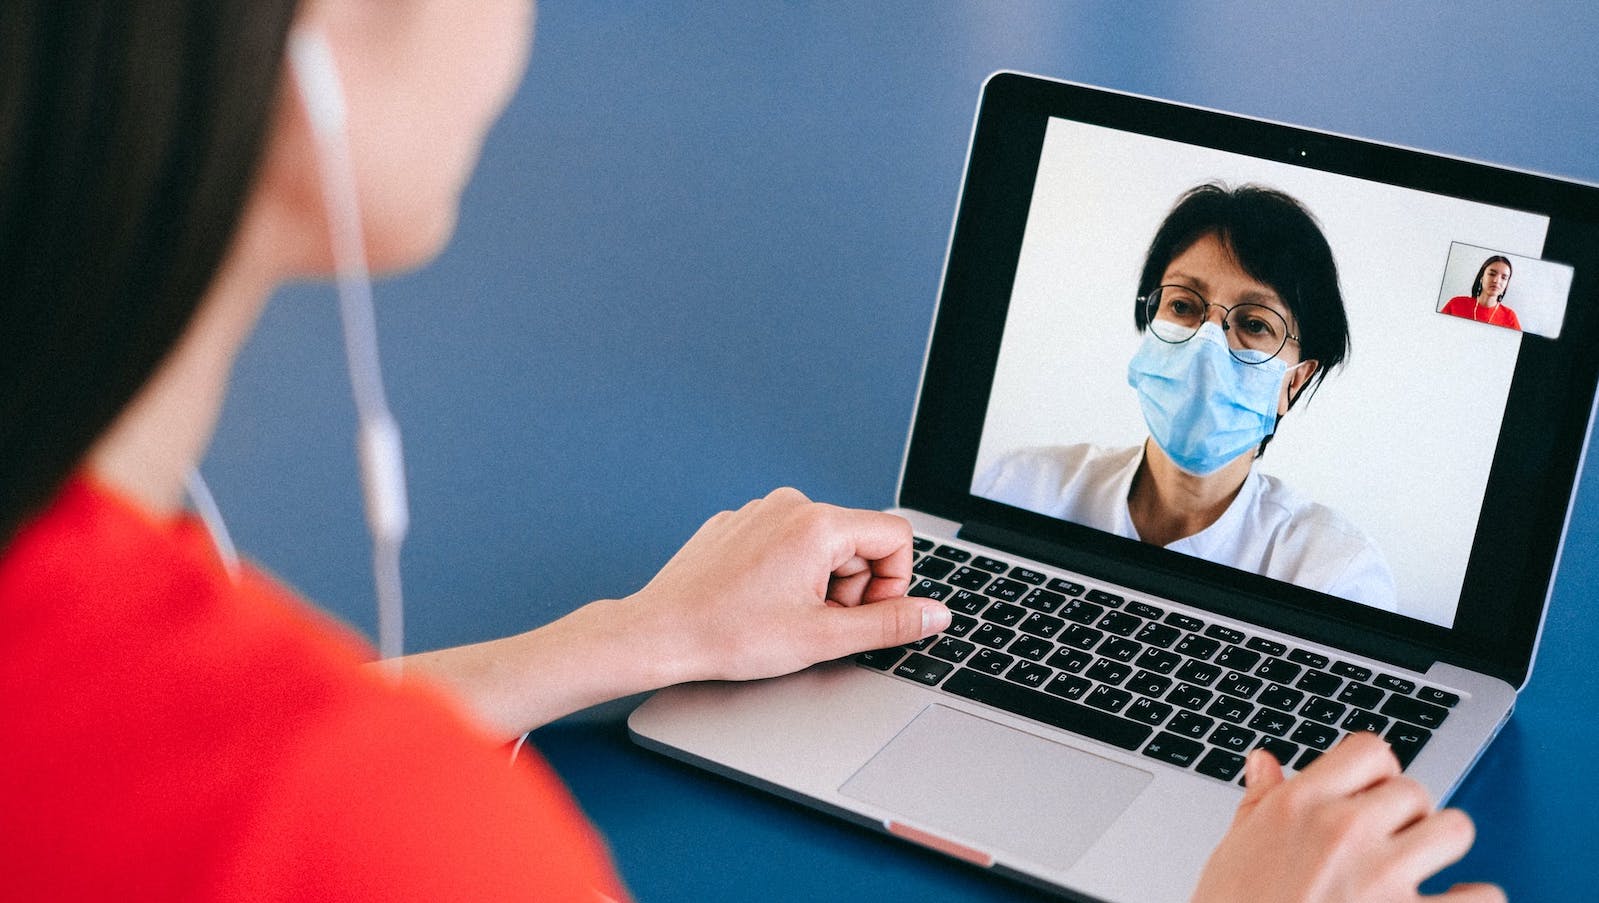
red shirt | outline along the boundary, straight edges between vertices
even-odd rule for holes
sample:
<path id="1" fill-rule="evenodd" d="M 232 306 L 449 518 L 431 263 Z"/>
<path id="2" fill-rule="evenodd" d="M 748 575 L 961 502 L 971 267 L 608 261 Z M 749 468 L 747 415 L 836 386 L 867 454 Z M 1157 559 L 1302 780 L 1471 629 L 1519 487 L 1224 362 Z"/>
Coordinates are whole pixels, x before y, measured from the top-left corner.
<path id="1" fill-rule="evenodd" d="M 1469 319 L 1517 330 L 1521 329 L 1518 318 L 1514 311 L 1506 305 L 1501 303 L 1493 307 L 1478 305 L 1472 296 L 1456 296 L 1446 303 L 1440 312 L 1444 314 Z"/>
<path id="2" fill-rule="evenodd" d="M 223 569 L 202 526 L 191 517 L 162 522 L 86 478 L 72 480 L 47 511 L 22 529 L 0 559 L 0 894 L 18 900 L 130 899 L 353 900 L 600 900 L 624 897 L 601 843 L 551 771 L 533 755 L 512 769 L 505 749 L 472 730 L 441 693 L 415 680 L 397 687 L 361 664 L 371 651 L 262 573 L 245 567 L 236 581 Z"/>

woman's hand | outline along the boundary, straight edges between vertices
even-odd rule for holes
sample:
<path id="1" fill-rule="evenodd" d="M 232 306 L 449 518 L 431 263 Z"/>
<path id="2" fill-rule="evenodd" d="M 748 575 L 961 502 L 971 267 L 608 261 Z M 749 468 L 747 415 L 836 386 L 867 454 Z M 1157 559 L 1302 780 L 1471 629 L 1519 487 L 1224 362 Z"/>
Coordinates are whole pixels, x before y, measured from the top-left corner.
<path id="1" fill-rule="evenodd" d="M 499 640 L 408 656 L 403 667 L 451 690 L 473 718 L 494 736 L 507 739 L 587 706 L 685 681 L 775 676 L 860 651 L 904 644 L 943 630 L 951 622 L 948 610 L 935 600 L 904 598 L 911 578 L 913 536 L 906 520 L 892 515 L 812 503 L 796 490 L 780 489 L 735 511 L 721 513 L 706 523 L 645 588 L 625 599 L 596 601 L 536 630 Z"/>
<path id="2" fill-rule="evenodd" d="M 1265 750 L 1255 750 L 1246 762 L 1247 788 L 1231 827 L 1205 867 L 1192 903 L 1225 903 L 1247 900 L 1257 903 L 1388 903 L 1420 900 L 1419 883 L 1464 855 L 1475 837 L 1471 819 L 1455 808 L 1435 811 L 1422 785 L 1403 776 L 1390 748 L 1374 734 L 1353 734 L 1291 780 L 1285 780 L 1278 762 Z M 1504 903 L 1504 893 L 1490 884 L 1457 885 L 1434 899 L 1460 903 Z"/>
<path id="3" fill-rule="evenodd" d="M 706 522 L 649 584 L 625 602 L 642 617 L 659 621 L 674 642 L 660 651 L 671 656 L 675 680 L 750 679 L 788 673 L 818 662 L 865 650 L 900 645 L 943 630 L 951 622 L 948 610 L 937 601 L 904 598 L 912 577 L 912 531 L 906 520 L 881 512 L 847 509 L 811 502 L 795 489 L 780 489 L 735 511 L 722 512 Z"/>

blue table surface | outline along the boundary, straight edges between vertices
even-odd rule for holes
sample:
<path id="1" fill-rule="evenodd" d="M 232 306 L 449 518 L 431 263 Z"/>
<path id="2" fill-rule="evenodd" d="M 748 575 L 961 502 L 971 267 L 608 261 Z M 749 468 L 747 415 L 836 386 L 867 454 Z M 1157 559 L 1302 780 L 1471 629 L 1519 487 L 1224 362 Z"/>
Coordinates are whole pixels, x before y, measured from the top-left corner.
<path id="1" fill-rule="evenodd" d="M 890 505 L 980 84 L 995 69 L 1019 69 L 1599 183 L 1598 4 L 1170 3 L 582 3 L 546 1 L 527 80 L 491 136 L 465 201 L 456 240 L 432 267 L 379 285 L 379 314 L 390 392 L 406 436 L 414 525 L 406 551 L 409 649 L 433 648 L 525 631 L 595 598 L 622 596 L 641 585 L 706 516 L 785 483 L 832 502 L 876 508 Z M 534 737 L 611 843 L 621 869 L 640 900 L 807 899 L 838 895 L 895 899 L 986 900 L 1026 898 L 1031 892 L 978 871 L 631 747 L 615 705 L 550 724 Z M 335 310 L 326 287 L 296 287 L 275 300 L 243 357 L 206 471 L 242 547 L 369 636 L 375 621 Z M 1598 644 L 1599 465 L 1587 464 L 1535 671 L 1514 718 L 1454 798 L 1478 823 L 1477 847 L 1444 880 L 1494 879 L 1520 900 L 1569 899 L 1594 882 L 1599 820 L 1589 762 L 1599 737 L 1599 698 L 1585 652 Z"/>

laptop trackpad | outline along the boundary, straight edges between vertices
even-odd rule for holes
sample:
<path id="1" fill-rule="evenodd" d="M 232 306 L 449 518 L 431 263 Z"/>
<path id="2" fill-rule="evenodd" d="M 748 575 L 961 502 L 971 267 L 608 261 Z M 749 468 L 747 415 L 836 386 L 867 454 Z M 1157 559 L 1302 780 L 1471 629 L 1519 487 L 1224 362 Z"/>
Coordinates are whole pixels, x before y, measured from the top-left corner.
<path id="1" fill-rule="evenodd" d="M 1108 828 L 1152 779 L 1150 773 L 943 706 L 933 704 L 921 713 L 839 789 L 844 795 L 888 809 L 899 820 L 980 846 L 981 852 L 1002 858 L 1019 856 L 1059 870 L 1068 869 Z"/>

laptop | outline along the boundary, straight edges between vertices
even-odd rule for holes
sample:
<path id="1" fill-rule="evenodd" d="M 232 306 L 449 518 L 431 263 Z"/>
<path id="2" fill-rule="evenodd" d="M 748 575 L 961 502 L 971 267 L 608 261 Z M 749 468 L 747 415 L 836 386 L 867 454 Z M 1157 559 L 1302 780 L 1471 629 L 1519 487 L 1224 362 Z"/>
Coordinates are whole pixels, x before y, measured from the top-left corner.
<path id="1" fill-rule="evenodd" d="M 1264 745 L 1293 773 L 1352 730 L 1377 731 L 1439 803 L 1446 801 L 1508 719 L 1531 670 L 1594 413 L 1599 336 L 1599 188 L 1453 158 L 1007 71 L 984 82 L 896 501 L 917 535 L 912 594 L 942 599 L 956 615 L 944 635 L 767 681 L 682 685 L 658 692 L 629 716 L 630 735 L 642 746 L 1070 898 L 1109 901 L 1185 901 L 1240 799 L 1243 754 Z M 1126 849 L 1161 850 L 1129 869 Z"/>

